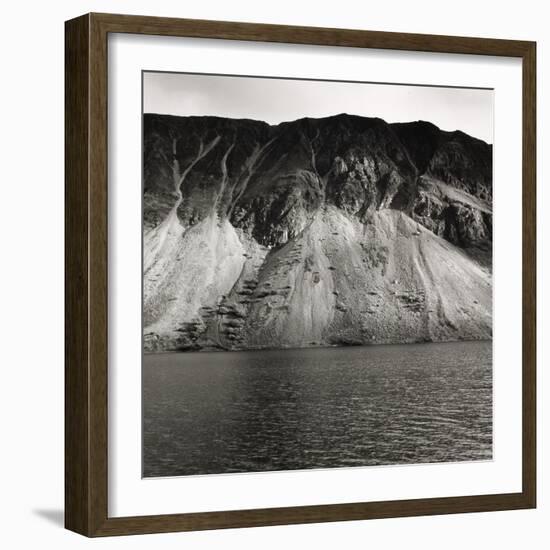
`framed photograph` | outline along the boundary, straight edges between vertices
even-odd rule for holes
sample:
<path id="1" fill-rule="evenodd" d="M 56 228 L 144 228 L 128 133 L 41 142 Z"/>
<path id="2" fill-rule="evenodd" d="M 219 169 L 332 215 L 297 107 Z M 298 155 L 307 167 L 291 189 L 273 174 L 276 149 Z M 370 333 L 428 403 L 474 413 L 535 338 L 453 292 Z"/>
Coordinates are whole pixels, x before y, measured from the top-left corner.
<path id="1" fill-rule="evenodd" d="M 534 42 L 100 14 L 89 14 L 66 22 L 66 528 L 88 536 L 100 536 L 532 508 L 536 506 L 535 307 L 535 50 Z"/>

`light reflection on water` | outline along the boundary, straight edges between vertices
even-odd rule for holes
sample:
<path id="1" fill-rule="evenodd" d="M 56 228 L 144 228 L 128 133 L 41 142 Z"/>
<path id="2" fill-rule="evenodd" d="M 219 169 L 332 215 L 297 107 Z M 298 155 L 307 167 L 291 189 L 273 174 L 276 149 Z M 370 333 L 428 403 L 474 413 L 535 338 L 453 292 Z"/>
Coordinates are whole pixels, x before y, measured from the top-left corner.
<path id="1" fill-rule="evenodd" d="M 143 473 L 145 477 L 414 463 L 483 460 L 492 459 L 492 342 L 460 342 L 453 343 L 215 353 L 202 352 L 145 355 L 143 366 Z"/>

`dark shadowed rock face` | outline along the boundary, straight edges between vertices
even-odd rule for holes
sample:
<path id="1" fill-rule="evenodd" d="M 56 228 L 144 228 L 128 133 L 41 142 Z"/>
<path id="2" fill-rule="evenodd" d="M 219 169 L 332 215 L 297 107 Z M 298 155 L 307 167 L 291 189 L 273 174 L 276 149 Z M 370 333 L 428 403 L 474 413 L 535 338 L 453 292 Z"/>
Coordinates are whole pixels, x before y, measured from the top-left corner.
<path id="1" fill-rule="evenodd" d="M 144 301 L 146 345 L 149 349 L 238 348 L 355 342 L 431 340 L 491 337 L 490 273 L 492 240 L 492 146 L 460 132 L 444 132 L 428 122 L 388 124 L 382 120 L 343 114 L 322 119 L 304 119 L 272 126 L 260 121 L 202 117 L 144 116 Z M 435 273 L 427 258 L 436 261 L 436 250 L 467 271 L 473 290 L 479 277 L 483 293 L 470 308 L 463 305 L 459 316 L 446 295 L 432 304 L 425 292 L 448 285 L 453 273 Z M 457 297 L 461 289 L 452 287 L 447 293 Z M 403 271 L 391 287 L 389 277 Z M 373 327 L 377 324 L 386 328 L 379 334 Z"/>

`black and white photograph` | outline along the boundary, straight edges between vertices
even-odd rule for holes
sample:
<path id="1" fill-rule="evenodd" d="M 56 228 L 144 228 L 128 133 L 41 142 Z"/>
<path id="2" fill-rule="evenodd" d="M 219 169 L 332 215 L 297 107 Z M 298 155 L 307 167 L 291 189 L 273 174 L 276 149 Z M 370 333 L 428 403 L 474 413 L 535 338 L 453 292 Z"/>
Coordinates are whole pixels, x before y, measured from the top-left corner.
<path id="1" fill-rule="evenodd" d="M 7 550 L 345 550 L 363 546 L 386 550 L 544 550 L 548 548 L 550 429 L 550 290 L 550 180 L 550 109 L 550 39 L 546 4 L 529 0 L 502 10 L 502 2 L 467 0 L 449 8 L 434 0 L 379 2 L 262 2 L 209 0 L 199 2 L 98 0 L 49 3 L 23 0 L 3 5 L 2 168 L 2 329 L 3 341 L 1 546 Z"/>
<path id="2" fill-rule="evenodd" d="M 142 260 L 142 343 L 142 474 L 145 478 L 216 474 L 485 461 L 493 459 L 493 379 L 492 356 L 493 314 L 493 90 L 365 82 L 352 82 L 144 71 L 142 75 Z"/>

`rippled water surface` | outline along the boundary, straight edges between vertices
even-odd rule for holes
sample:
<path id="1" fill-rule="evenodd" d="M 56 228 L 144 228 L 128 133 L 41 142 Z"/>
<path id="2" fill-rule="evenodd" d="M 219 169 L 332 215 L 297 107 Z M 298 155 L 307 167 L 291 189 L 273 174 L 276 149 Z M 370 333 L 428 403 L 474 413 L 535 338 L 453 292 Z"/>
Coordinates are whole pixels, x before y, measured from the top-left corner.
<path id="1" fill-rule="evenodd" d="M 145 477 L 410 463 L 482 460 L 492 458 L 492 342 L 461 342 L 455 343 L 216 353 L 201 352 L 145 355 L 143 367 L 143 473 Z"/>

